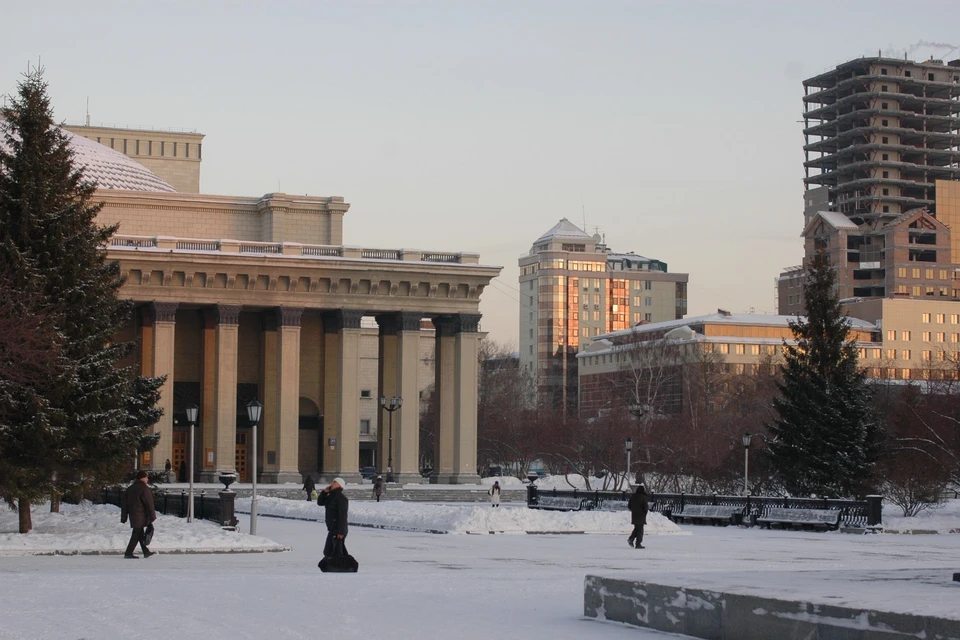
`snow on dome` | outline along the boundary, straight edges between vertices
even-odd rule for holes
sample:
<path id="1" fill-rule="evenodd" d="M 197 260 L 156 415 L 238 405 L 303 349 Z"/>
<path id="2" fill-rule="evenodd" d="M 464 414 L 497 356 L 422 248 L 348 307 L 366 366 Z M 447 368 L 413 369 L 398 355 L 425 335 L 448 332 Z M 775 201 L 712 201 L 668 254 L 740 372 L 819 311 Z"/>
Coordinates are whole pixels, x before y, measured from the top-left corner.
<path id="1" fill-rule="evenodd" d="M 85 178 L 96 182 L 99 189 L 110 189 L 155 192 L 176 192 L 173 187 L 142 165 L 120 152 L 66 130 L 62 130 L 74 153 L 74 161 L 81 169 Z"/>
<path id="2" fill-rule="evenodd" d="M 592 237 L 573 224 L 568 219 L 563 218 L 553 227 L 539 238 L 534 244 L 538 244 L 544 242 L 558 239 L 563 240 L 586 241 L 591 241 Z"/>
<path id="3" fill-rule="evenodd" d="M 96 182 L 99 189 L 110 189 L 149 192 L 177 192 L 172 186 L 142 165 L 120 152 L 61 128 L 61 130 L 74 154 L 74 163 L 82 172 L 86 179 Z M 5 122 L 0 118 L 0 130 Z M 5 144 L 0 137 L 0 145 Z"/>

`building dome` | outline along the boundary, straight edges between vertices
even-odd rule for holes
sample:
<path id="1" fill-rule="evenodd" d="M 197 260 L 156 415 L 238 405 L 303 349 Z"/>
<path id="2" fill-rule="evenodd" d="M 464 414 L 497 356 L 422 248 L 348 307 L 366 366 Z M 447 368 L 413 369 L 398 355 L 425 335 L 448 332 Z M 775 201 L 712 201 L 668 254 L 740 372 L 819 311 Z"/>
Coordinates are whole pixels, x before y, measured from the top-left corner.
<path id="1" fill-rule="evenodd" d="M 87 180 L 95 181 L 99 189 L 110 189 L 149 192 L 177 192 L 174 188 L 154 173 L 122 153 L 61 128 L 61 130 L 74 154 L 75 165 L 79 168 Z M 7 150 L 3 137 L 0 136 L 0 146 Z M 0 117 L 0 132 L 6 122 Z"/>
<path id="2" fill-rule="evenodd" d="M 95 181 L 99 189 L 109 189 L 151 192 L 177 192 L 172 186 L 142 165 L 120 152 L 61 128 L 74 154 L 74 160 L 87 180 Z"/>
<path id="3" fill-rule="evenodd" d="M 568 220 L 569 219 L 563 218 L 553 227 L 536 240 L 535 245 L 544 242 L 560 240 L 567 240 L 583 242 L 593 240 L 593 238 Z"/>

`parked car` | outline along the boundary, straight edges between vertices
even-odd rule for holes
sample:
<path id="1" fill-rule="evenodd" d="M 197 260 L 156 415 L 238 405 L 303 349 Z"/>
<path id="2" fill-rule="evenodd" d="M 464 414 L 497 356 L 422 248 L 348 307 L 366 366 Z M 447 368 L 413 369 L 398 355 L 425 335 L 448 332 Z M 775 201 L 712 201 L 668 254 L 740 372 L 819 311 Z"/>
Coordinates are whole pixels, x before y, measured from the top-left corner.
<path id="1" fill-rule="evenodd" d="M 359 470 L 360 475 L 365 479 L 372 479 L 377 476 L 377 472 L 375 467 L 369 466 L 361 467 Z"/>

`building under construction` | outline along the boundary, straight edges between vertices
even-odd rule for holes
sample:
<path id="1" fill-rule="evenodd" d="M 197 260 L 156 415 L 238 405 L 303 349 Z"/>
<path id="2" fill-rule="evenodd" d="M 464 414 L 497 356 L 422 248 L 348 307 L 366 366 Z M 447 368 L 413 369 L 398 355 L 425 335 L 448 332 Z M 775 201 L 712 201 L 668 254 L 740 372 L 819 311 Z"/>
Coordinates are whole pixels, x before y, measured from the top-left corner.
<path id="1" fill-rule="evenodd" d="M 919 62 L 878 56 L 847 61 L 834 69 L 804 81 L 805 190 L 804 217 L 805 260 L 821 249 L 827 251 L 838 270 L 839 297 L 930 297 L 955 299 L 960 291 L 953 264 L 960 260 L 960 149 L 960 60 Z M 778 278 L 778 312 L 791 315 L 802 310 L 803 267 L 792 267 Z"/>

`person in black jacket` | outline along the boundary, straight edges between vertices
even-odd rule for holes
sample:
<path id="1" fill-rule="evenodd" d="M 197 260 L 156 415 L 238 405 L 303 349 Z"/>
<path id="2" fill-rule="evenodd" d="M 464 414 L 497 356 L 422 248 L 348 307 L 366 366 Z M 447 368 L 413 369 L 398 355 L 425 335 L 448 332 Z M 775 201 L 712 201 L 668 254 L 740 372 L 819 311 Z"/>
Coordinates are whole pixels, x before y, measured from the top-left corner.
<path id="1" fill-rule="evenodd" d="M 643 535 L 643 531 L 649 507 L 649 499 L 644 486 L 641 484 L 637 488 L 634 494 L 630 499 L 628 503 L 628 507 L 631 513 L 631 522 L 634 528 L 628 539 L 628 544 L 632 547 L 639 549 L 646 548 L 642 546 Z"/>
<path id="2" fill-rule="evenodd" d="M 346 482 L 341 478 L 337 476 L 328 487 L 322 490 L 318 497 L 317 504 L 325 507 L 325 521 L 328 532 L 323 553 L 324 557 L 331 557 L 335 554 L 337 546 L 342 547 L 342 553 L 346 554 L 345 540 L 348 530 L 348 499 L 343 491 Z"/>
<path id="3" fill-rule="evenodd" d="M 139 556 L 133 555 L 138 543 L 143 551 L 143 557 L 147 558 L 154 554 L 148 548 L 145 541 L 145 528 L 152 524 L 156 519 L 152 492 L 147 483 L 148 473 L 142 470 L 137 473 L 135 481 L 129 486 L 125 492 L 121 508 L 121 523 L 126 523 L 129 517 L 132 530 L 131 537 L 123 557 L 134 560 Z"/>
<path id="4" fill-rule="evenodd" d="M 311 475 L 307 475 L 303 485 L 303 489 L 306 493 L 306 500 L 312 500 L 312 494 L 316 487 L 315 483 Z"/>

